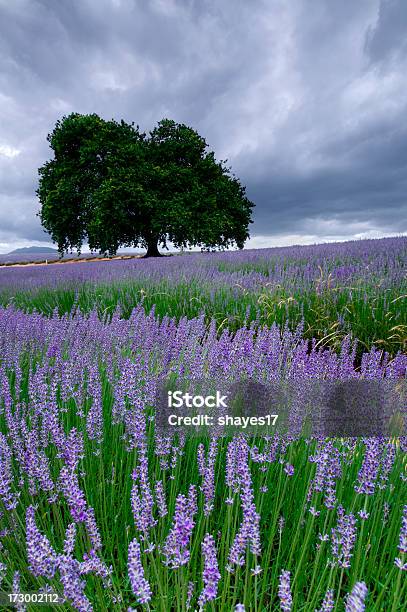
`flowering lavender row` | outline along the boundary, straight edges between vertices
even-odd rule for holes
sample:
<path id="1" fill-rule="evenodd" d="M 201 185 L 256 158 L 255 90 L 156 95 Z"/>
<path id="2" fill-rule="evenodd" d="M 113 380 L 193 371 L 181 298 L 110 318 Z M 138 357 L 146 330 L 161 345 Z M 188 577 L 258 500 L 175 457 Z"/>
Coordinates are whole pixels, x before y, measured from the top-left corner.
<path id="1" fill-rule="evenodd" d="M 149 260 L 105 261 L 73 264 L 0 269 L 0 306 L 14 305 L 25 312 L 37 311 L 50 316 L 56 311 L 61 315 L 78 310 L 85 313 L 96 311 L 101 319 L 109 319 L 117 309 L 122 318 L 128 318 L 135 307 L 141 303 L 148 314 L 153 309 L 157 317 L 195 318 L 204 313 L 207 324 L 214 318 L 219 329 L 226 327 L 235 332 L 246 326 L 277 325 L 294 329 L 302 322 L 304 337 L 339 351 L 346 336 L 360 340 L 355 358 L 359 362 L 364 352 L 375 346 L 393 355 L 406 348 L 407 336 L 406 280 L 407 238 L 372 240 L 326 245 L 178 256 Z"/>
<path id="2" fill-rule="evenodd" d="M 37 313 L 27 314 L 13 307 L 0 309 L 0 576 L 2 591 L 56 591 L 76 610 L 124 610 L 128 609 L 189 610 L 306 610 L 403 610 L 405 601 L 407 507 L 404 500 L 406 439 L 296 439 L 279 436 L 194 439 L 159 434 L 155 427 L 155 401 L 158 385 L 169 376 L 251 378 L 265 381 L 292 380 L 402 379 L 407 371 L 407 355 L 400 353 L 391 358 L 376 348 L 364 353 L 359 367 L 354 366 L 355 345 L 346 337 L 339 352 L 306 342 L 301 327 L 280 329 L 277 325 L 241 328 L 234 334 L 201 317 L 190 319 L 157 318 L 139 306 L 124 320 L 116 313 L 107 324 L 96 313 L 45 317 Z"/>
<path id="3" fill-rule="evenodd" d="M 27 289 L 45 285 L 54 287 L 65 284 L 90 282 L 95 284 L 115 282 L 119 279 L 130 280 L 139 279 L 156 283 L 164 279 L 172 283 L 195 280 L 215 286 L 219 284 L 235 285 L 240 284 L 248 290 L 266 286 L 282 286 L 290 291 L 298 287 L 304 290 L 318 286 L 322 290 L 324 286 L 335 287 L 365 281 L 375 281 L 386 287 L 398 285 L 405 280 L 407 257 L 407 237 L 364 240 L 341 243 L 286 247 L 203 254 L 196 253 L 159 259 L 137 259 L 94 262 L 75 265 L 49 266 L 44 274 L 44 267 L 0 268 L 0 286 Z"/>

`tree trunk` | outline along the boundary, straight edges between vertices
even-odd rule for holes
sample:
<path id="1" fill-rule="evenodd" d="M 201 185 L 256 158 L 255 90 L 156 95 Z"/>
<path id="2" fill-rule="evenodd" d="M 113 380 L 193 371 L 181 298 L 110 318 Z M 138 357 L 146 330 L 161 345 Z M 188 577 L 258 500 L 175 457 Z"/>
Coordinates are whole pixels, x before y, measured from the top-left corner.
<path id="1" fill-rule="evenodd" d="M 144 258 L 155 257 L 162 257 L 163 255 L 159 252 L 158 248 L 157 239 L 149 239 L 147 243 L 148 249 L 147 247 L 147 252 L 144 256 Z"/>

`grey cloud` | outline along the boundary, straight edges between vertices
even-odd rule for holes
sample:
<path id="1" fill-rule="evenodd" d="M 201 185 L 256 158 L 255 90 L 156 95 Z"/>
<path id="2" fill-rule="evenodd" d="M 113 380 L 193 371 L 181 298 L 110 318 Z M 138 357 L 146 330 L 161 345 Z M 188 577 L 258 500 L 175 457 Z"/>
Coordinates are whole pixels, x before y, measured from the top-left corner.
<path id="1" fill-rule="evenodd" d="M 283 231 L 300 231 L 312 220 L 333 218 L 346 224 L 352 221 L 361 221 L 368 220 L 373 228 L 379 228 L 387 232 L 407 232 L 407 129 L 394 130 L 382 129 L 378 126 L 376 130 L 354 141 L 333 143 L 324 151 L 329 160 L 347 155 L 347 163 L 328 169 L 324 168 L 306 175 L 288 173 L 269 174 L 267 181 L 248 182 L 248 192 L 254 201 L 268 201 L 268 206 L 257 211 L 255 229 L 260 232 L 273 234 Z"/>
<path id="2" fill-rule="evenodd" d="M 59 117 L 70 112 L 96 112 L 105 117 L 134 121 L 147 131 L 164 115 L 192 125 L 202 133 L 218 158 L 226 158 L 256 204 L 252 234 L 272 239 L 278 235 L 316 234 L 322 240 L 333 226 L 338 237 L 363 227 L 368 231 L 405 232 L 407 132 L 404 128 L 407 113 L 406 62 L 402 29 L 407 13 L 403 2 L 372 0 L 329 2 L 325 0 L 305 1 L 226 0 L 221 3 L 211 0 L 40 0 L 0 0 L 0 243 L 47 239 L 39 224 L 35 194 L 38 168 L 50 155 L 45 138 Z"/>
<path id="3" fill-rule="evenodd" d="M 372 61 L 379 62 L 399 56 L 407 55 L 407 3 L 403 0 L 380 0 L 380 3 L 376 23 L 368 29 L 366 36 L 366 49 Z"/>

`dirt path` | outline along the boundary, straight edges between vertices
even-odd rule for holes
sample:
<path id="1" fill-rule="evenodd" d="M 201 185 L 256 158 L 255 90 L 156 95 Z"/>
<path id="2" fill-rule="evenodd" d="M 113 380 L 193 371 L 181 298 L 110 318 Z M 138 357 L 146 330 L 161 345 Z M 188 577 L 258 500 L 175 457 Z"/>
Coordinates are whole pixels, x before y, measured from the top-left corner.
<path id="1" fill-rule="evenodd" d="M 122 256 L 104 257 L 94 257 L 78 259 L 52 260 L 43 260 L 36 262 L 31 262 L 23 263 L 25 262 L 11 263 L 0 263 L 0 268 L 24 267 L 37 266 L 59 265 L 68 264 L 76 264 L 92 262 L 120 260 L 137 259 L 142 257 L 142 255 L 120 255 Z"/>

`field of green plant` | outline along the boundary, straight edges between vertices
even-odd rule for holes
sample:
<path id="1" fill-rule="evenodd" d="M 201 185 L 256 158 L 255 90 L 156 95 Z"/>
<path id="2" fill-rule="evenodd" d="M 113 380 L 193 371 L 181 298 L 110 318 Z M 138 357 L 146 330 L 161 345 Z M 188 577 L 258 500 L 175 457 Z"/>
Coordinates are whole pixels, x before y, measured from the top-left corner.
<path id="1" fill-rule="evenodd" d="M 407 531 L 406 436 L 331 437 L 298 435 L 294 413 L 291 431 L 257 436 L 185 435 L 157 428 L 158 392 L 167 379 L 256 380 L 269 385 L 291 380 L 305 389 L 308 381 L 393 380 L 405 410 L 407 300 L 407 238 L 229 253 L 175 256 L 157 260 L 133 260 L 0 269 L 0 592 L 58 594 L 62 603 L 45 605 L 48 610 L 265 611 L 401 611 L 407 608 Z M 28 601 L 17 604 L 17 609 L 38 609 Z"/>
<path id="2" fill-rule="evenodd" d="M 358 355 L 374 346 L 392 354 L 405 349 L 407 335 L 406 280 L 407 241 L 401 238 L 311 247 L 298 247 L 201 256 L 193 255 L 149 262 L 138 261 L 116 262 L 53 268 L 44 274 L 44 268 L 20 270 L 2 270 L 3 284 L 0 288 L 0 304 L 6 306 L 11 303 L 25 311 L 36 310 L 48 316 L 57 309 L 59 316 L 77 310 L 87 313 L 95 309 L 100 317 L 107 319 L 117 310 L 127 319 L 136 304 L 142 303 L 147 313 L 153 308 L 158 317 L 193 318 L 204 312 L 208 321 L 215 320 L 219 329 L 226 326 L 234 332 L 246 324 L 290 326 L 294 327 L 303 322 L 303 337 L 317 340 L 320 345 L 338 348 L 347 335 L 358 340 Z"/>

